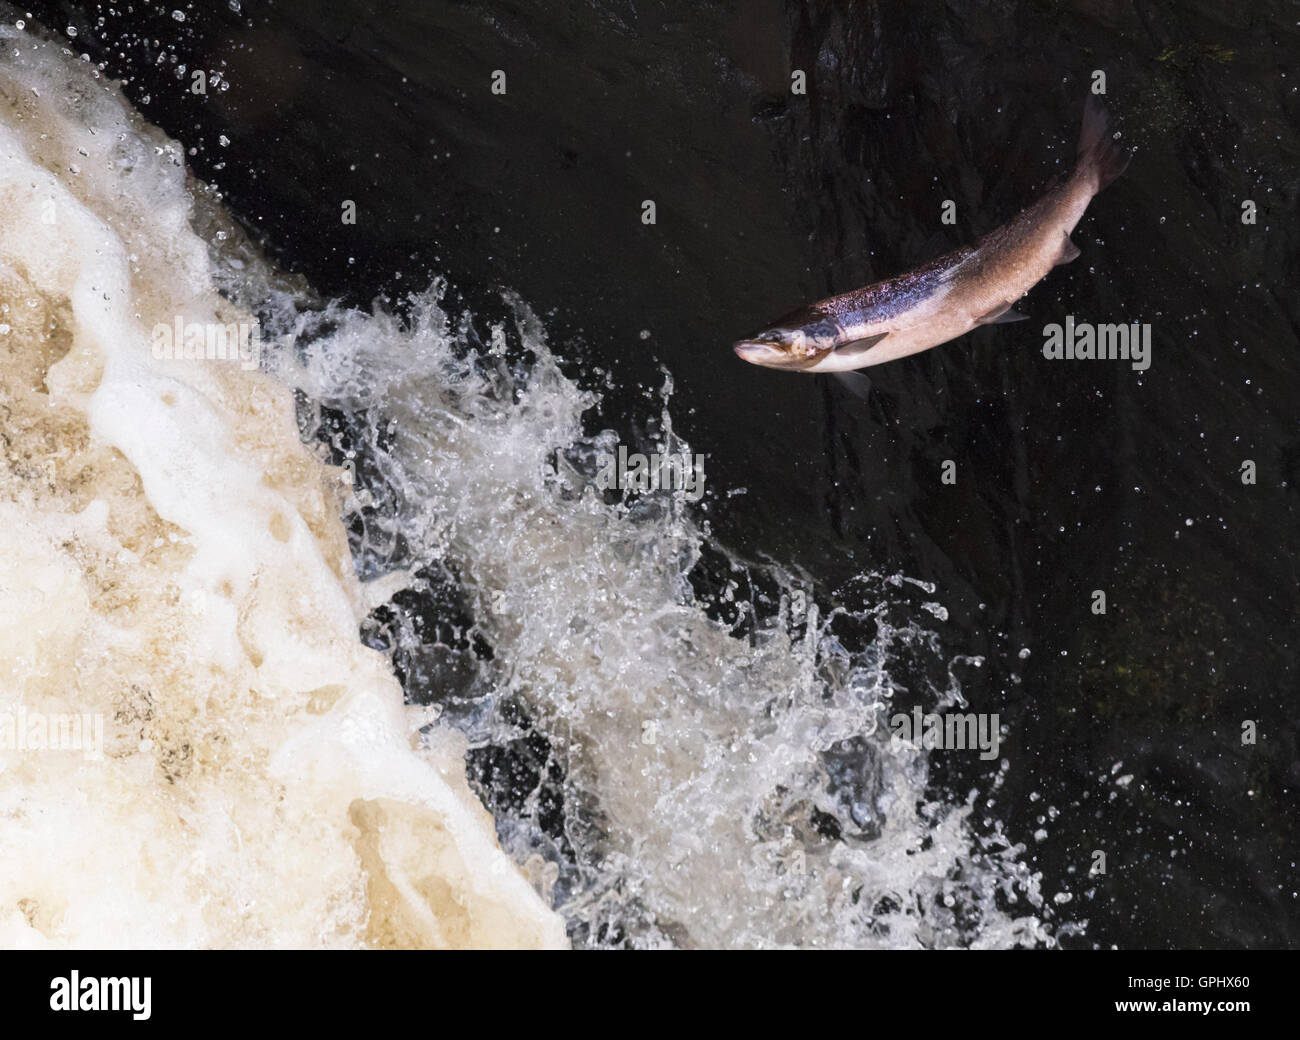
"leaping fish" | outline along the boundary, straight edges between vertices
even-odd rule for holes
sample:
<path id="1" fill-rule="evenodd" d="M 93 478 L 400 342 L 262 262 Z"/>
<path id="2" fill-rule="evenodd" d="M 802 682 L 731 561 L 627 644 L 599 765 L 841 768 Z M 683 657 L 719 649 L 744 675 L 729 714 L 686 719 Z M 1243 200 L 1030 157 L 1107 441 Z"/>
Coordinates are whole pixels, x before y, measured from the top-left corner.
<path id="1" fill-rule="evenodd" d="M 1081 252 L 1069 237 L 1093 197 L 1123 172 L 1132 156 L 1108 132 L 1108 115 L 1099 100 L 1090 93 L 1085 107 L 1075 170 L 1017 216 L 971 245 L 944 255 L 908 273 L 820 301 L 784 317 L 756 335 L 733 344 L 740 358 L 760 366 L 816 373 L 841 373 L 883 363 L 935 347 L 982 325 L 1022 320 L 1012 306 L 1055 266 L 1075 259 Z"/>

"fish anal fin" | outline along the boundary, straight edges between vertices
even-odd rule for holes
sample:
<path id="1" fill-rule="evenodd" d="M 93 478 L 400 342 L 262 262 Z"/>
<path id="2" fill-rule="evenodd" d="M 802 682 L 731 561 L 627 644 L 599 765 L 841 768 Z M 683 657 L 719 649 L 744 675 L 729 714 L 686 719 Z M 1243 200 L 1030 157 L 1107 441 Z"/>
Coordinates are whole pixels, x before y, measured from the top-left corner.
<path id="1" fill-rule="evenodd" d="M 1013 310 L 1010 301 L 1005 301 L 975 319 L 975 325 L 1001 324 L 1027 320 L 1028 316 Z"/>
<path id="2" fill-rule="evenodd" d="M 886 332 L 846 342 L 836 347 L 833 352 L 836 356 L 849 357 L 864 353 L 885 338 L 890 333 Z"/>
<path id="3" fill-rule="evenodd" d="M 1063 235 L 1063 241 L 1060 253 L 1058 257 L 1055 261 L 1055 265 L 1060 265 L 1068 263 L 1072 261 L 1081 255 L 1081 249 L 1071 240 L 1068 235 Z"/>

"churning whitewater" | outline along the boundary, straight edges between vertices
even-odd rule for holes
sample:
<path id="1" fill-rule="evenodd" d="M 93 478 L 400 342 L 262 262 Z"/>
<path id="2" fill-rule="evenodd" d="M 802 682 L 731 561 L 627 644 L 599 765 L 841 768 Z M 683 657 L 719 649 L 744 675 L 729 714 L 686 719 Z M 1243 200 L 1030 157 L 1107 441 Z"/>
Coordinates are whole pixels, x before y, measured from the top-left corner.
<path id="1" fill-rule="evenodd" d="M 187 177 L 182 148 L 145 122 L 95 69 L 67 50 L 7 26 L 0 29 L 0 392 L 4 429 L 0 514 L 9 544 L 0 558 L 0 713 L 102 720 L 100 755 L 51 746 L 0 748 L 0 942 L 13 946 L 999 946 L 1050 943 L 1038 881 L 995 825 L 928 790 L 928 751 L 890 739 L 882 720 L 900 692 L 890 675 L 897 655 L 928 656 L 950 680 L 934 703 L 962 704 L 949 655 L 917 620 L 930 590 L 908 579 L 863 575 L 879 606 L 848 617 L 874 634 L 856 642 L 837 627 L 847 614 L 776 565 L 754 566 L 711 544 L 681 490 L 608 503 L 592 479 L 617 436 L 583 427 L 596 395 L 564 376 L 537 320 L 516 300 L 514 326 L 486 330 L 442 310 L 438 285 L 391 310 L 321 308 L 254 257 L 210 190 Z M 545 750 L 535 789 L 511 798 L 467 762 L 507 753 L 523 741 Z M 159 348 L 160 329 L 191 329 L 257 328 L 259 355 Z M 709 597 L 690 578 L 705 553 L 721 556 L 736 579 Z M 435 586 L 460 619 L 433 633 L 416 614 Z M 683 452 L 665 405 L 663 451 Z M 720 620 L 724 600 L 746 623 Z"/>

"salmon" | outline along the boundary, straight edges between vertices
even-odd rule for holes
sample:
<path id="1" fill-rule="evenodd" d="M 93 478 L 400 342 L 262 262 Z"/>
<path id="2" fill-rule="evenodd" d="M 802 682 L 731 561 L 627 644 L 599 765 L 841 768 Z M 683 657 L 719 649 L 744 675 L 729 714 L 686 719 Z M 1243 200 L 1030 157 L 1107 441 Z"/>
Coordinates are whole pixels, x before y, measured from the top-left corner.
<path id="1" fill-rule="evenodd" d="M 1085 106 L 1076 165 L 1071 175 L 1049 188 L 1041 198 L 972 245 L 960 248 L 905 274 L 811 304 L 779 320 L 762 332 L 734 344 L 734 351 L 745 361 L 766 367 L 816 373 L 840 373 L 880 364 L 927 350 L 961 336 L 978 326 L 1023 320 L 1013 305 L 1054 268 L 1081 255 L 1070 236 L 1094 196 L 1123 172 L 1132 156 L 1110 133 L 1107 112 L 1096 96 L 1090 94 Z"/>

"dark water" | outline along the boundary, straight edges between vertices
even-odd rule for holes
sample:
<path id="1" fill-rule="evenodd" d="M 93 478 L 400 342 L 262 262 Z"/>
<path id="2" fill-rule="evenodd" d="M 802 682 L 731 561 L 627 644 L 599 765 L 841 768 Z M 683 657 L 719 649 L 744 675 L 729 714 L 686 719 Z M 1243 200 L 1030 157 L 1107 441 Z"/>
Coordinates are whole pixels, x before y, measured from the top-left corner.
<path id="1" fill-rule="evenodd" d="M 958 795 L 977 785 L 982 813 L 1002 819 L 1051 893 L 1087 874 L 1095 850 L 1106 853 L 1107 873 L 1057 919 L 1088 922 L 1065 946 L 1292 946 L 1300 942 L 1295 533 L 1300 462 L 1296 203 L 1300 184 L 1300 4 L 1104 0 L 942 3 L 521 3 L 245 1 L 238 12 L 215 0 L 174 19 L 172 2 L 120 14 L 93 2 L 28 5 L 49 26 L 77 28 L 74 47 L 105 63 L 148 117 L 193 149 L 192 164 L 278 259 L 324 294 L 363 302 L 450 276 L 454 295 L 481 317 L 502 309 L 496 289 L 510 286 L 537 309 L 572 373 L 594 385 L 596 368 L 612 375 L 594 424 L 638 437 L 654 422 L 664 366 L 673 374 L 675 427 L 707 460 L 706 516 L 720 543 L 803 567 L 831 597 L 864 568 L 934 581 L 951 617 L 936 627 L 949 650 L 988 658 L 961 681 L 974 710 L 1001 713 L 1010 768 L 995 792 L 990 765 L 961 755 L 939 759 L 935 784 Z M 1079 114 L 1094 70 L 1106 71 L 1108 104 L 1137 156 L 1123 178 L 1096 199 L 1074 236 L 1084 255 L 1054 272 L 1018 306 L 1034 320 L 981 330 L 939 349 L 871 370 L 874 389 L 865 403 L 824 378 L 763 371 L 738 362 L 727 344 L 797 305 L 907 269 L 1004 221 L 1072 163 Z M 1041 356 L 1042 325 L 1070 314 L 1083 321 L 1151 323 L 1153 364 L 1142 374 L 1119 362 L 1048 362 Z M 173 59 L 222 72 L 230 89 L 195 97 Z M 808 95 L 790 94 L 790 70 L 807 71 Z M 342 199 L 358 202 L 356 226 L 339 222 Z M 492 70 L 508 72 L 504 98 L 488 91 Z M 957 462 L 957 485 L 939 482 L 943 460 Z M 956 226 L 939 223 L 943 200 L 956 202 Z M 1257 722 L 1258 743 L 1242 746 L 1242 721 Z M 640 223 L 644 199 L 656 201 L 657 224 Z M 1257 223 L 1242 224 L 1242 200 L 1257 204 Z M 1109 598 L 1105 616 L 1089 610 L 1098 588 Z M 1239 476 L 1247 458 L 1258 468 L 1254 486 Z"/>

